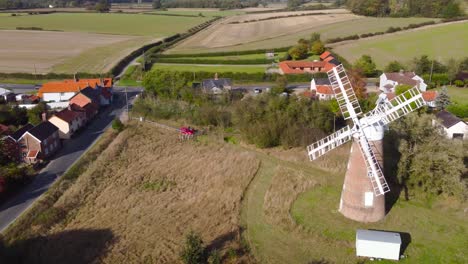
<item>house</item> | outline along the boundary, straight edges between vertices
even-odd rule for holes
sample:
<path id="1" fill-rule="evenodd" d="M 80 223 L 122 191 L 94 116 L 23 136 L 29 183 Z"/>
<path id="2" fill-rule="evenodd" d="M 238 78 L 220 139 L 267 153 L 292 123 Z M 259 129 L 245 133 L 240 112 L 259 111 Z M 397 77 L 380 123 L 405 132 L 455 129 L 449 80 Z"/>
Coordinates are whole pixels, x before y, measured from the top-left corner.
<path id="1" fill-rule="evenodd" d="M 54 125 L 59 128 L 59 137 L 62 139 L 68 139 L 78 130 L 85 125 L 86 121 L 86 116 L 85 112 L 81 111 L 75 111 L 71 110 L 71 105 L 70 107 L 62 110 L 53 115 L 48 121 Z"/>
<path id="2" fill-rule="evenodd" d="M 426 91 L 422 92 L 422 96 L 426 103 L 429 107 L 434 108 L 436 107 L 436 99 L 438 94 L 437 91 L 431 90 L 430 91 Z"/>
<path id="3" fill-rule="evenodd" d="M 321 84 L 319 85 L 317 85 L 315 79 L 312 79 L 311 81 L 311 85 L 310 90 L 313 94 L 315 91 L 315 98 L 319 99 L 320 100 L 330 100 L 334 98 L 335 96 L 332 87 L 329 83 L 321 82 Z"/>
<path id="4" fill-rule="evenodd" d="M 379 88 L 382 92 L 387 93 L 395 93 L 395 87 L 399 85 L 408 85 L 412 87 L 417 87 L 421 92 L 426 91 L 427 86 L 422 78 L 413 72 L 405 72 L 402 70 L 399 72 L 387 73 L 383 73 L 380 77 L 380 84 Z"/>
<path id="5" fill-rule="evenodd" d="M 59 135 L 59 129 L 49 121 L 43 121 L 38 125 L 32 128 L 28 131 L 24 133 L 18 141 L 22 158 L 23 161 L 27 163 L 35 163 L 41 160 L 46 159 L 55 153 L 61 146 Z"/>
<path id="6" fill-rule="evenodd" d="M 310 73 L 327 72 L 337 65 L 335 65 L 329 62 L 321 61 L 283 61 L 279 63 L 279 72 L 282 74 L 299 74 Z"/>
<path id="7" fill-rule="evenodd" d="M 334 64 L 336 66 L 341 64 L 341 62 L 332 55 L 329 51 L 324 51 L 320 56 L 320 60 Z"/>
<path id="8" fill-rule="evenodd" d="M 0 86 L 0 102 L 15 102 L 16 100 L 15 94 L 9 90 L 4 88 L 1 88 Z"/>
<path id="9" fill-rule="evenodd" d="M 13 133 L 5 134 L 2 136 L 0 136 L 0 138 L 3 142 L 3 150 L 7 155 L 9 157 L 14 160 L 21 160 L 21 157 L 20 150 L 18 142 L 21 137 L 28 131 L 34 127 L 34 126 L 28 123 Z"/>
<path id="10" fill-rule="evenodd" d="M 81 90 L 80 92 L 70 99 L 70 108 L 72 111 L 83 112 L 85 113 L 86 119 L 88 121 L 92 119 L 97 113 L 99 109 L 100 96 L 98 91 L 88 87 L 88 88 Z"/>
<path id="11" fill-rule="evenodd" d="M 224 92 L 226 90 L 231 90 L 232 88 L 232 82 L 230 78 L 218 78 L 217 74 L 215 74 L 215 78 L 213 79 L 206 79 L 202 81 L 202 85 L 203 89 L 206 93 L 216 94 L 220 94 Z"/>
<path id="12" fill-rule="evenodd" d="M 65 80 L 61 82 L 52 82 L 46 83 L 40 88 L 38 92 L 38 96 L 42 98 L 43 101 L 50 102 L 59 102 L 68 101 L 78 93 L 86 88 L 90 88 L 96 91 L 99 105 L 109 105 L 112 100 L 112 90 L 113 84 L 111 78 L 107 78 L 103 79 L 77 79 Z"/>
<path id="13" fill-rule="evenodd" d="M 459 118 L 452 114 L 444 110 L 437 113 L 436 116 L 438 120 L 439 121 L 433 121 L 433 125 L 439 124 L 444 130 L 446 134 L 449 139 L 467 139 L 468 137 L 468 124 Z"/>

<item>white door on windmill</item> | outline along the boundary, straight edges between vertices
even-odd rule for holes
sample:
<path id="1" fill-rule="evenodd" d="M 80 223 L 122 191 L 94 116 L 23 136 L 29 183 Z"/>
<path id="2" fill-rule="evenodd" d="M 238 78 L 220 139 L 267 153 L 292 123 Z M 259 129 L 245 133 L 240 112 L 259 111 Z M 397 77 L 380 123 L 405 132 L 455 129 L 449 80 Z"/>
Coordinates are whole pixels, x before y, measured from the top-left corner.
<path id="1" fill-rule="evenodd" d="M 383 134 L 383 126 L 425 105 L 425 101 L 417 88 L 411 89 L 389 101 L 388 99 L 384 98 L 378 102 L 377 106 L 363 117 L 359 118 L 362 114 L 358 99 L 354 92 L 353 88 L 344 68 L 341 64 L 327 72 L 334 93 L 342 114 L 345 120 L 351 119 L 353 123 L 351 128 L 349 125 L 322 139 L 314 143 L 307 147 L 308 155 L 311 160 L 314 160 L 349 141 L 355 137 L 360 147 L 367 169 L 369 178 L 372 184 L 375 196 L 383 195 L 390 190 L 376 157 L 368 140 L 374 140 L 379 137 L 378 134 Z M 365 199 L 365 204 L 371 204 L 370 199 Z"/>

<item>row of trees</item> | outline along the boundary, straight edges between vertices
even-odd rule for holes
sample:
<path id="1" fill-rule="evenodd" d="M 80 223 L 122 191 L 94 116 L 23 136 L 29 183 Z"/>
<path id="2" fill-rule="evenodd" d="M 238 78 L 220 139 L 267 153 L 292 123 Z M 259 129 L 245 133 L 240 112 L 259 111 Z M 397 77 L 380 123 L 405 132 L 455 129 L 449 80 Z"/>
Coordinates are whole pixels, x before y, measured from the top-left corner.
<path id="1" fill-rule="evenodd" d="M 28 110 L 26 108 L 22 108 L 16 105 L 0 104 L 0 123 L 9 126 L 18 127 L 24 125 L 28 123 L 35 125 L 39 124 L 41 121 L 41 114 L 47 111 L 47 106 L 45 102 L 41 102 L 36 106 Z"/>
<path id="2" fill-rule="evenodd" d="M 309 54 L 314 55 L 318 55 L 322 54 L 325 50 L 325 47 L 323 43 L 320 38 L 320 34 L 318 33 L 312 33 L 310 39 L 300 39 L 296 45 L 292 47 L 288 50 L 288 58 L 287 59 L 299 60 L 307 58 Z"/>
<path id="3" fill-rule="evenodd" d="M 378 0 L 347 0 L 346 3 L 347 7 L 354 13 L 369 16 L 412 16 L 435 17 L 453 18 L 454 17 L 463 16 L 464 12 L 460 6 L 458 0 L 433 0 L 429 1 L 425 0 L 388 0 L 384 1 Z"/>

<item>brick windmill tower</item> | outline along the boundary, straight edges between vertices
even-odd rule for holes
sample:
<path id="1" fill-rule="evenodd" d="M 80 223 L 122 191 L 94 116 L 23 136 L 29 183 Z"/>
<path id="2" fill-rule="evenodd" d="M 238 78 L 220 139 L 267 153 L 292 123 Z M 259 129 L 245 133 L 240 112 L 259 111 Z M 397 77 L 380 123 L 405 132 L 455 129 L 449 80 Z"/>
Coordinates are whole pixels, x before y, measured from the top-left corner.
<path id="1" fill-rule="evenodd" d="M 308 147 L 308 155 L 312 161 L 328 152 L 349 141 L 353 141 L 340 201 L 339 210 L 346 218 L 361 222 L 375 222 L 385 218 L 385 204 L 384 193 L 391 191 L 382 172 L 383 162 L 383 147 L 382 142 L 385 126 L 395 120 L 425 105 L 425 101 L 417 88 L 413 88 L 389 101 L 384 94 L 380 96 L 374 109 L 364 115 L 343 66 L 339 65 L 327 73 L 344 119 L 350 119 L 353 123 L 318 141 Z"/>

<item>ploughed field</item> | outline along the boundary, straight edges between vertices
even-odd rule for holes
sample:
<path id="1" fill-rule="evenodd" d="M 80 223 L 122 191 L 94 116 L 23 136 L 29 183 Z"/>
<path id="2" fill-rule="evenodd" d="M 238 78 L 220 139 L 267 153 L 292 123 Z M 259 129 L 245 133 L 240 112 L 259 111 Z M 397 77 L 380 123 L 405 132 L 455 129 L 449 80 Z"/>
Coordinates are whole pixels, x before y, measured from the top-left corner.
<path id="1" fill-rule="evenodd" d="M 343 37 L 355 34 L 360 34 L 387 30 L 390 26 L 397 27 L 401 27 L 409 25 L 438 19 L 420 18 L 375 18 L 358 16 L 350 13 L 343 9 L 334 9 L 332 10 L 304 11 L 292 12 L 278 12 L 262 14 L 246 14 L 237 16 L 229 17 L 216 23 L 210 27 L 178 44 L 173 48 L 167 51 L 167 53 L 206 53 L 220 51 L 251 50 L 274 48 L 290 46 L 295 44 L 301 38 L 309 38 L 311 33 L 318 32 L 322 34 L 322 41 L 330 38 Z M 306 16 L 286 17 L 292 15 L 298 15 L 300 14 L 310 14 Z M 272 17 L 281 17 L 276 19 L 262 20 Z M 261 20 L 259 21 L 246 22 L 252 20 Z"/>
<path id="2" fill-rule="evenodd" d="M 60 13 L 37 15 L 22 14 L 17 16 L 5 15 L 0 16 L 0 72 L 8 72 L 42 73 L 53 72 L 60 73 L 89 72 L 93 73 L 106 72 L 117 62 L 132 51 L 148 43 L 155 42 L 165 37 L 186 31 L 190 28 L 207 21 L 211 17 L 187 17 L 165 16 L 138 14 L 104 14 L 82 13 Z M 19 28 L 32 28 L 30 27 L 40 28 L 43 30 L 15 30 Z"/>

